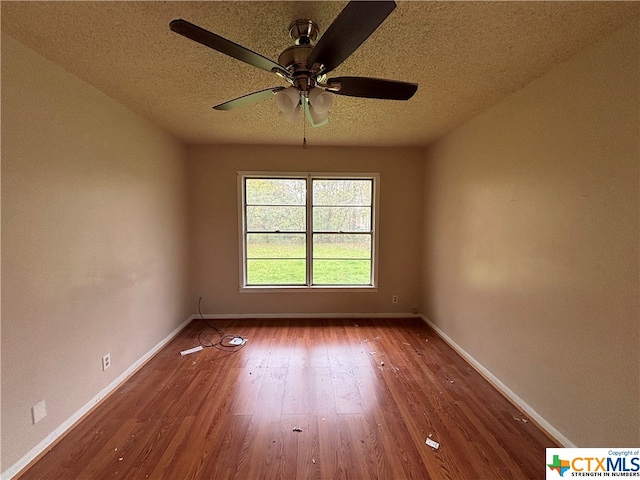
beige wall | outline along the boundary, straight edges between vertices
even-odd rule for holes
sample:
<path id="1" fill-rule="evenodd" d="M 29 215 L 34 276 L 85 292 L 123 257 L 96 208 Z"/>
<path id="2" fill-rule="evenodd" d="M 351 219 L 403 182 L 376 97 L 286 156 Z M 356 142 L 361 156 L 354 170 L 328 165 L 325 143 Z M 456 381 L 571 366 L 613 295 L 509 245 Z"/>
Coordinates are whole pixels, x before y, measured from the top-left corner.
<path id="1" fill-rule="evenodd" d="M 434 323 L 572 442 L 583 447 L 640 445 L 639 205 L 638 201 L 640 128 L 639 28 L 637 23 L 601 41 L 451 133 L 429 148 L 426 155 L 423 299 L 423 311 Z"/>
<path id="2" fill-rule="evenodd" d="M 185 161 L 186 149 L 170 137 L 109 98 L 3 34 L 2 45 L 2 471 L 6 470 L 189 317 L 192 308 L 188 303 L 188 215 Z M 48 416 L 32 426 L 31 407 L 44 398 Z M 110 351 L 113 366 L 102 373 L 101 356 Z"/>
<path id="3" fill-rule="evenodd" d="M 422 186 L 424 150 L 415 148 L 384 149 L 362 148 L 274 147 L 190 147 L 189 152 L 189 167 L 193 229 L 192 260 L 194 302 L 202 295 L 202 312 L 214 314 L 291 313 L 406 313 L 419 306 L 420 248 L 422 217 Z M 271 293 L 239 293 L 239 265 L 237 171 L 266 171 L 279 172 L 380 172 L 380 224 L 379 291 L 362 293 L 344 292 L 333 293 L 317 291 L 291 294 Z M 400 296 L 398 304 L 390 303 L 393 294 Z"/>

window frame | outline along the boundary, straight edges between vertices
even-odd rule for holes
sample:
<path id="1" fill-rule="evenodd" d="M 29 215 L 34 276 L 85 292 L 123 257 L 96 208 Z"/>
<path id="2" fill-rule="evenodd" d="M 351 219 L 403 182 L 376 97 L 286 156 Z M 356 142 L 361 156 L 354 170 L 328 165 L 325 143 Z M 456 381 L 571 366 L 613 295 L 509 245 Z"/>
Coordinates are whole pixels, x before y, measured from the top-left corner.
<path id="1" fill-rule="evenodd" d="M 378 292 L 379 208 L 380 173 L 328 172 L 285 172 L 263 171 L 238 171 L 237 176 L 239 263 L 239 292 L 258 292 L 262 293 L 322 291 L 326 292 L 365 291 Z M 306 285 L 280 285 L 276 284 L 262 285 L 247 285 L 247 245 L 245 182 L 247 178 L 285 179 L 304 179 L 306 183 L 306 201 L 304 206 L 306 213 L 306 256 L 305 261 Z M 313 241 L 313 235 L 322 233 L 313 231 L 313 207 L 312 190 L 313 180 L 365 180 L 372 180 L 371 227 L 371 284 L 319 285 L 312 285 Z"/>

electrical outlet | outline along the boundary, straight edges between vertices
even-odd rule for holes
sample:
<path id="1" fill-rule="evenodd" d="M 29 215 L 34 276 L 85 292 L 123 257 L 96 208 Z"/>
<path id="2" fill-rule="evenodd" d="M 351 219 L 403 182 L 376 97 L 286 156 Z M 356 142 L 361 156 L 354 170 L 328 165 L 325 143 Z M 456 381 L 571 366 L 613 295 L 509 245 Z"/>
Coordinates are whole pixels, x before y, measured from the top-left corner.
<path id="1" fill-rule="evenodd" d="M 42 401 L 32 407 L 32 414 L 33 424 L 36 424 L 46 416 L 46 405 L 44 400 L 42 400 Z"/>
<path id="2" fill-rule="evenodd" d="M 397 304 L 398 302 L 398 295 L 393 295 L 392 298 L 392 303 Z"/>
<path id="3" fill-rule="evenodd" d="M 111 364 L 110 353 L 106 353 L 102 358 L 102 367 L 103 371 L 105 371 L 109 368 Z"/>

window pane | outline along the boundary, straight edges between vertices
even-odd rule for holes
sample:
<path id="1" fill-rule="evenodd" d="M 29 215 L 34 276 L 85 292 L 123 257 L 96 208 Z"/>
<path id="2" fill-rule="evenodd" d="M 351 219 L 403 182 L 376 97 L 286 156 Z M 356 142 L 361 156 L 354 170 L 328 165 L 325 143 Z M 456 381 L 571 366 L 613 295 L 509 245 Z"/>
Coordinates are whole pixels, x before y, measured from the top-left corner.
<path id="1" fill-rule="evenodd" d="M 245 183 L 246 188 L 245 195 L 245 200 L 247 205 L 305 205 L 306 201 L 306 179 L 276 179 L 254 178 L 246 178 Z"/>
<path id="2" fill-rule="evenodd" d="M 306 258 L 305 234 L 247 234 L 247 258 L 269 258 L 273 259 L 292 258 L 302 259 Z"/>
<path id="3" fill-rule="evenodd" d="M 358 260 L 354 259 L 346 260 L 335 260 L 313 259 L 313 283 L 319 285 L 371 285 L 371 260 Z"/>
<path id="4" fill-rule="evenodd" d="M 332 235 L 326 234 L 315 234 L 313 237 L 313 258 L 320 258 L 345 259 L 350 258 L 371 259 L 371 235 L 350 235 L 336 234 Z"/>
<path id="5" fill-rule="evenodd" d="M 351 205 L 356 206 L 368 206 L 372 205 L 372 181 L 368 179 L 357 180 L 349 179 L 337 180 L 331 179 L 313 180 L 313 205 L 340 205 L 347 206 Z"/>
<path id="6" fill-rule="evenodd" d="M 371 232 L 371 207 L 346 207 L 342 206 L 322 207 L 313 206 L 313 227 L 314 231 L 347 232 Z"/>
<path id="7" fill-rule="evenodd" d="M 247 206 L 246 213 L 247 231 L 305 231 L 306 227 L 306 210 L 304 206 Z"/>
<path id="8" fill-rule="evenodd" d="M 293 286 L 343 286 L 364 287 L 375 285 L 375 267 L 373 259 L 375 247 L 374 222 L 374 186 L 377 176 L 347 178 L 336 176 L 314 178 L 312 174 L 282 173 L 278 176 L 266 172 L 255 174 L 243 174 L 239 184 L 244 201 L 241 210 L 243 245 L 245 255 L 243 259 L 244 285 L 282 287 Z M 308 257 L 309 252 L 313 252 L 313 258 Z"/>
<path id="9" fill-rule="evenodd" d="M 305 259 L 247 259 L 247 285 L 283 285 L 287 284 L 292 285 L 304 285 L 306 282 Z"/>

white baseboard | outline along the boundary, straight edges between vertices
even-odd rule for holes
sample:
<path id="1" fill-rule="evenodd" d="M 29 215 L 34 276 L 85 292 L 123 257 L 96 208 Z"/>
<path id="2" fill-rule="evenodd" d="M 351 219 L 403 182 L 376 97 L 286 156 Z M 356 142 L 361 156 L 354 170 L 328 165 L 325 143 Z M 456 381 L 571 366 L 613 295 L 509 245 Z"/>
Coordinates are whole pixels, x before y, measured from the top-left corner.
<path id="1" fill-rule="evenodd" d="M 58 439 L 62 435 L 72 427 L 86 414 L 102 400 L 117 388 L 142 365 L 178 334 L 193 319 L 190 317 L 181 324 L 173 331 L 139 359 L 88 402 L 83 406 L 20 459 L 20 460 L 0 474 L 0 480 L 9 480 L 16 475 Z"/>
<path id="2" fill-rule="evenodd" d="M 521 409 L 565 447 L 570 448 L 576 448 L 576 445 L 566 437 L 510 389 L 500 380 L 461 347 L 454 341 L 436 325 L 422 314 L 421 317 L 443 340 L 495 386 L 505 396 Z"/>
<path id="3" fill-rule="evenodd" d="M 349 318 L 355 319 L 360 318 L 420 318 L 421 314 L 405 313 L 394 313 L 272 313 L 266 314 L 262 313 L 248 314 L 203 314 L 204 319 L 293 319 L 316 318 L 321 319 L 325 318 L 329 319 L 336 318 L 336 319 Z M 194 314 L 189 319 L 193 320 L 201 318 L 199 314 Z"/>

